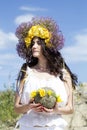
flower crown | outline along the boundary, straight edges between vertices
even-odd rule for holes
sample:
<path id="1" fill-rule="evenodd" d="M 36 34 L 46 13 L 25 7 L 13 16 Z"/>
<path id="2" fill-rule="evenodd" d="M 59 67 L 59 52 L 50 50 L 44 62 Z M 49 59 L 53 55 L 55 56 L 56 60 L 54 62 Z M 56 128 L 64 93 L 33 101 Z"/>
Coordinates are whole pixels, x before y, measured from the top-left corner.
<path id="1" fill-rule="evenodd" d="M 50 46 L 50 43 L 49 42 L 51 37 L 51 33 L 45 28 L 40 25 L 35 25 L 37 26 L 32 26 L 28 32 L 27 38 L 26 36 L 24 40 L 27 48 L 28 47 L 29 47 L 31 43 L 32 38 L 36 37 L 35 36 L 39 37 L 46 40 L 45 41 L 45 42 L 48 47 Z"/>
<path id="2" fill-rule="evenodd" d="M 46 46 L 47 47 L 50 49 L 59 50 L 63 47 L 64 43 L 64 39 L 62 34 L 61 31 L 60 31 L 58 26 L 55 21 L 51 18 L 44 17 L 38 18 L 40 17 L 34 17 L 36 18 L 32 18 L 32 20 L 30 22 L 22 23 L 18 26 L 15 33 L 18 39 L 17 49 L 18 55 L 24 59 L 27 59 L 28 58 L 26 54 L 28 48 L 30 47 L 32 38 L 34 38 L 36 36 L 41 38 L 45 40 Z"/>

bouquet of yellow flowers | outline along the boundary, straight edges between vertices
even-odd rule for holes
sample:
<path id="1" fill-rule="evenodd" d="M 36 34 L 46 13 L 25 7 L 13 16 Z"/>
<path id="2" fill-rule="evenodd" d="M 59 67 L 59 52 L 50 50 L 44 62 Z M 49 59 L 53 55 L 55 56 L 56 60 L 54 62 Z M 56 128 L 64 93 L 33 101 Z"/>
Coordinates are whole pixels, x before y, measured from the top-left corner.
<path id="1" fill-rule="evenodd" d="M 35 91 L 32 91 L 30 96 L 32 97 L 30 98 L 34 98 L 35 103 L 40 103 L 45 107 L 49 109 L 55 108 L 54 107 L 57 101 L 58 102 L 62 102 L 62 100 L 60 96 L 58 95 L 56 95 L 55 91 L 52 89 L 48 87 L 43 87 L 45 88 L 41 88 Z"/>

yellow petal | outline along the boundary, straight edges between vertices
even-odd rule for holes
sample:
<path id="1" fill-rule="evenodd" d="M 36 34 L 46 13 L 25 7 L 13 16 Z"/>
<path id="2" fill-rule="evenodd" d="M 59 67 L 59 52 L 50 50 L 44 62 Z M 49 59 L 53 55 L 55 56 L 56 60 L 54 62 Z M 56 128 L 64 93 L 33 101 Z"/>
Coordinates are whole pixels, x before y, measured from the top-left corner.
<path id="1" fill-rule="evenodd" d="M 62 102 L 62 100 L 60 96 L 57 96 L 57 102 Z"/>

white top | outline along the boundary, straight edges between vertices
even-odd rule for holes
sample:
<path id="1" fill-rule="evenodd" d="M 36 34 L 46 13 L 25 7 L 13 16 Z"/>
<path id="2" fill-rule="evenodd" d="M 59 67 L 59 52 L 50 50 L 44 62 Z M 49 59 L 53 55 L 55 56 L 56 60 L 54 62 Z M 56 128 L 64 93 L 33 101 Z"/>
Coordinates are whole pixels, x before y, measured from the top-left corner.
<path id="1" fill-rule="evenodd" d="M 43 78 L 45 79 L 40 79 L 34 75 L 33 70 L 31 68 L 27 67 L 27 73 L 28 75 L 25 81 L 25 83 L 22 96 L 21 99 L 21 103 L 23 104 L 27 104 L 29 102 L 30 98 L 30 93 L 34 90 L 44 87 L 49 87 L 53 89 L 56 93 L 57 95 L 61 95 L 59 96 L 61 97 L 63 102 L 59 103 L 59 107 L 66 105 L 67 101 L 67 95 L 64 84 L 60 79 L 59 76 L 55 77 L 55 76 L 50 77 L 52 78 L 47 79 Z M 41 112 L 35 112 L 32 110 L 31 110 L 26 113 L 28 114 L 24 114 L 19 120 L 18 123 L 21 125 L 32 127 L 33 126 L 55 126 L 53 125 L 57 126 L 64 127 L 67 125 L 67 122 L 63 119 L 61 115 L 55 114 L 49 114 Z"/>

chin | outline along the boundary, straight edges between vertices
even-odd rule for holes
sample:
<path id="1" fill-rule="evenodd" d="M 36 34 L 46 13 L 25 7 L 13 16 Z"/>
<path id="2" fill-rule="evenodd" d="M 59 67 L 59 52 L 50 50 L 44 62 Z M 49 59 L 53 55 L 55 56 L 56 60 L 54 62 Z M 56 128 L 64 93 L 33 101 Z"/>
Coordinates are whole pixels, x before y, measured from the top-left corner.
<path id="1" fill-rule="evenodd" d="M 40 55 L 35 53 L 34 52 L 33 57 L 34 57 L 38 58 Z"/>

